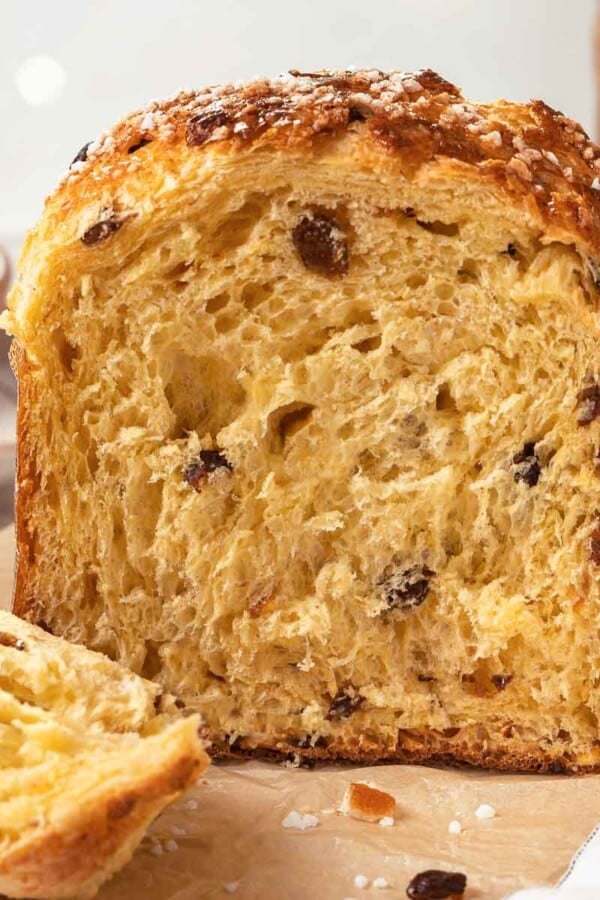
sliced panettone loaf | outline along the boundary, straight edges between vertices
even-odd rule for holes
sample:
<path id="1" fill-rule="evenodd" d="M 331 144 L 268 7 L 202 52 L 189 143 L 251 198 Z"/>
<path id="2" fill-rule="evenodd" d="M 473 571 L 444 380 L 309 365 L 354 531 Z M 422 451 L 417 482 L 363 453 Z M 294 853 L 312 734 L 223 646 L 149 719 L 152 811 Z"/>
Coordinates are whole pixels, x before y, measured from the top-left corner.
<path id="1" fill-rule="evenodd" d="M 199 717 L 180 718 L 172 698 L 161 695 L 160 689 L 100 655 L 57 639 L 9 614 L 0 611 L 0 893 L 9 897 L 60 898 L 92 896 L 103 882 L 128 861 L 152 819 L 203 771 L 208 761 L 198 734 Z"/>
<path id="2" fill-rule="evenodd" d="M 527 769 L 576 770 L 600 764 L 600 568 L 600 331 L 598 327 L 600 255 L 600 151 L 575 123 L 541 103 L 474 105 L 430 70 L 409 75 L 366 71 L 306 74 L 185 94 L 131 116 L 80 153 L 25 246 L 5 325 L 17 338 L 15 362 L 19 383 L 16 613 L 122 661 L 202 712 L 221 751 L 301 753 L 308 756 L 411 760 L 444 759 Z"/>

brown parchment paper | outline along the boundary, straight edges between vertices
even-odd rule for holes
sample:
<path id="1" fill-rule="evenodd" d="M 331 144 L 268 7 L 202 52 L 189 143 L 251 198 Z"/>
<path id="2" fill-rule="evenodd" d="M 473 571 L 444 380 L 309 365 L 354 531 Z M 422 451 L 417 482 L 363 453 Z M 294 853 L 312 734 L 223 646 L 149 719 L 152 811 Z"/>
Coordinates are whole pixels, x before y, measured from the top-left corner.
<path id="1" fill-rule="evenodd" d="M 194 900 L 232 896 L 238 900 L 341 900 L 364 897 L 403 898 L 411 875 L 430 867 L 460 870 L 468 876 L 467 900 L 500 900 L 521 887 L 556 883 L 570 859 L 600 817 L 600 776 L 577 777 L 512 775 L 403 766 L 324 766 L 311 770 L 287 768 L 276 763 L 250 762 L 215 764 L 186 796 L 166 810 L 151 828 L 131 863 L 99 892 L 99 900 Z M 396 824 L 389 829 L 336 814 L 347 784 L 364 779 L 393 794 L 397 802 Z M 8 607 L 12 582 L 13 538 L 11 529 L 0 532 L 0 599 Z M 282 828 L 282 821 L 292 809 L 317 815 L 318 827 L 301 832 Z M 383 876 L 391 885 L 384 890 L 355 888 L 354 877 L 361 873 L 371 880 Z M 489 803 L 498 810 L 495 819 L 480 821 L 474 813 L 480 803 Z M 448 823 L 457 818 L 464 828 L 460 835 L 449 835 Z M 240 882 L 233 894 L 224 887 Z M 155 856 L 158 843 L 164 852 Z"/>

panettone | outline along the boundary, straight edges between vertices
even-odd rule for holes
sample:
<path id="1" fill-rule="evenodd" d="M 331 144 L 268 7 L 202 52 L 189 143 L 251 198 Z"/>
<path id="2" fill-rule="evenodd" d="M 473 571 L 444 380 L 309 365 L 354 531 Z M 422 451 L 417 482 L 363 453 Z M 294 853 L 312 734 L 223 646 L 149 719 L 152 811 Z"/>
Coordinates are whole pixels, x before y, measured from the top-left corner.
<path id="1" fill-rule="evenodd" d="M 179 95 L 134 114 L 80 152 L 26 243 L 4 325 L 16 336 L 15 365 L 19 382 L 16 613 L 119 660 L 203 713 L 217 752 L 270 752 L 360 760 L 448 760 L 521 769 L 572 771 L 598 766 L 600 697 L 600 335 L 598 320 L 600 265 L 600 152 L 577 124 L 542 103 L 477 105 L 430 70 L 411 75 L 374 71 L 308 73 Z"/>

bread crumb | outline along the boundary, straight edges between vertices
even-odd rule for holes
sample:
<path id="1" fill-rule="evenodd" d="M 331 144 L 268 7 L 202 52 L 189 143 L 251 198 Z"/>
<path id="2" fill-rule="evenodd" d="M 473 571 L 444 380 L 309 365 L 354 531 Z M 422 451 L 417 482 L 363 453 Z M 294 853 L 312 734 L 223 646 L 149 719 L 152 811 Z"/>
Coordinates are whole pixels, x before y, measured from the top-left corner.
<path id="1" fill-rule="evenodd" d="M 379 821 L 379 825 L 382 827 L 390 827 L 394 826 L 395 822 L 394 818 L 390 816 L 383 816 Z"/>
<path id="2" fill-rule="evenodd" d="M 179 845 L 174 839 L 170 839 L 164 842 L 164 848 L 166 852 L 173 852 L 179 849 Z"/>
<path id="3" fill-rule="evenodd" d="M 163 855 L 163 848 L 161 844 L 159 843 L 155 843 L 150 849 L 150 853 L 154 856 L 159 856 Z"/>
<path id="4" fill-rule="evenodd" d="M 223 888 L 227 894 L 231 894 L 235 893 L 238 889 L 240 885 L 240 881 L 234 881 L 223 884 Z"/>
<path id="5" fill-rule="evenodd" d="M 597 175 L 593 180 L 591 184 L 591 188 L 595 190 L 600 190 L 600 179 Z"/>
<path id="6" fill-rule="evenodd" d="M 185 804 L 186 809 L 195 810 L 198 808 L 198 803 L 195 799 L 189 799 Z"/>
<path id="7" fill-rule="evenodd" d="M 282 825 L 284 828 L 288 828 L 300 830 L 304 830 L 318 826 L 319 822 L 318 818 L 316 816 L 309 814 L 303 814 L 293 809 L 282 821 Z"/>
<path id="8" fill-rule="evenodd" d="M 174 825 L 169 828 L 171 834 L 176 837 L 179 836 L 185 836 L 187 832 L 185 829 L 176 825 Z"/>
<path id="9" fill-rule="evenodd" d="M 383 877 L 379 876 L 373 880 L 372 885 L 375 888 L 383 889 L 389 887 L 389 882 Z"/>
<path id="10" fill-rule="evenodd" d="M 462 831 L 462 827 L 461 823 L 457 820 L 453 820 L 449 823 L 448 830 L 451 834 L 460 834 Z"/>
<path id="11" fill-rule="evenodd" d="M 480 819 L 491 819 L 495 817 L 496 811 L 494 807 L 489 804 L 482 804 L 476 809 L 475 813 L 476 817 Z"/>
<path id="12" fill-rule="evenodd" d="M 354 879 L 354 883 L 355 887 L 362 889 L 366 888 L 369 884 L 369 880 L 366 876 L 362 874 L 357 874 Z"/>
<path id="13" fill-rule="evenodd" d="M 395 799 L 389 794 L 365 782 L 350 783 L 345 793 L 339 809 L 339 813 L 370 822 L 379 822 L 383 818 L 393 818 L 395 814 Z"/>

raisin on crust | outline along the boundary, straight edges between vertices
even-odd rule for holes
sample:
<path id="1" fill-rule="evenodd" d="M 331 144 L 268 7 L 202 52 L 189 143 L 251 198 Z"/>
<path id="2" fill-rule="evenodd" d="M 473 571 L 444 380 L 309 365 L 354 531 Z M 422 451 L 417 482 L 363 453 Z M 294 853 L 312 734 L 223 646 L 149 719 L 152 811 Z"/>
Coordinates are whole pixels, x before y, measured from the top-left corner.
<path id="1" fill-rule="evenodd" d="M 217 752 L 299 754 L 306 758 L 437 760 L 544 771 L 582 771 L 600 765 L 598 525 L 600 182 L 600 151 L 576 123 L 544 104 L 474 103 L 429 69 L 411 74 L 373 70 L 305 73 L 181 94 L 129 116 L 78 155 L 26 244 L 4 325 L 17 337 L 14 361 L 19 380 L 16 611 L 60 634 L 104 650 L 203 712 Z"/>

